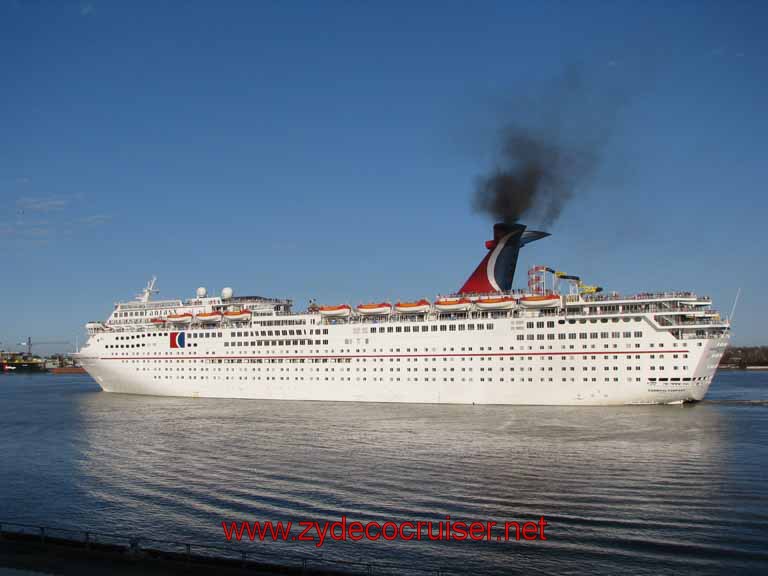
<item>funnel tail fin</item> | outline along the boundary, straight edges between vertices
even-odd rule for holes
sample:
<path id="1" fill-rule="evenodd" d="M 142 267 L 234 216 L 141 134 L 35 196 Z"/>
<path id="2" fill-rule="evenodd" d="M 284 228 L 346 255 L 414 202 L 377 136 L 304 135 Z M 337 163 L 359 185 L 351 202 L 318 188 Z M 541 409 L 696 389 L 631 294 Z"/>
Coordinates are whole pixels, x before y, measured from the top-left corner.
<path id="1" fill-rule="evenodd" d="M 486 247 L 490 250 L 458 292 L 461 294 L 498 292 L 511 290 L 520 247 L 550 234 L 534 231 L 527 231 L 524 225 L 516 224 L 512 225 L 496 224 L 494 228 L 494 240 L 487 242 Z"/>

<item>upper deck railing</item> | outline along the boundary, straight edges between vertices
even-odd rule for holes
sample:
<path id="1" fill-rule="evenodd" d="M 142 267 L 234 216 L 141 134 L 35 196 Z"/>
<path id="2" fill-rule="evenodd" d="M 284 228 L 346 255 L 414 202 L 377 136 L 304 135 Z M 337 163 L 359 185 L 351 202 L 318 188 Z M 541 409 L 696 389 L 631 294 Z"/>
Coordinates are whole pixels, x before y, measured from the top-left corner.
<path id="1" fill-rule="evenodd" d="M 697 296 L 695 293 L 686 291 L 674 291 L 670 292 L 648 293 L 641 293 L 629 296 L 625 296 L 618 294 L 604 294 L 582 295 L 581 299 L 587 302 L 620 301 L 657 300 L 662 299 L 666 300 L 685 299 L 694 299 L 698 301 L 711 301 L 710 297 Z M 574 295 L 570 295 L 566 298 L 570 299 Z"/>
<path id="2" fill-rule="evenodd" d="M 398 313 L 393 309 L 391 314 L 378 316 L 357 314 L 354 310 L 347 318 L 332 318 L 322 317 L 317 310 L 295 312 L 290 310 L 272 310 L 270 316 L 284 318 L 309 315 L 320 318 L 322 323 L 358 323 L 371 324 L 387 322 L 416 321 L 431 319 L 441 320 L 509 317 L 516 318 L 555 317 L 573 319 L 612 316 L 622 317 L 645 314 L 684 315 L 689 314 L 703 317 L 685 322 L 680 318 L 664 325 L 723 324 L 723 320 L 713 317 L 716 313 L 707 307 L 711 305 L 710 297 L 701 297 L 689 291 L 674 291 L 672 292 L 644 293 L 628 296 L 613 293 L 592 295 L 574 294 L 565 295 L 566 307 L 536 308 L 516 307 L 510 310 L 473 310 L 462 312 L 442 312 L 433 307 L 427 313 L 419 315 Z M 189 329 L 190 325 L 170 324 L 166 326 L 144 322 L 131 322 L 124 324 L 112 324 L 103 328 L 91 326 L 92 331 L 151 331 L 174 328 L 179 329 L 185 328 Z M 237 305 L 250 302 L 277 304 L 290 307 L 292 301 L 288 299 L 265 298 L 258 296 L 241 296 L 228 299 L 228 303 Z M 518 298 L 528 294 L 520 289 L 502 293 L 437 296 L 441 298 L 461 297 L 473 300 L 485 297 L 511 296 Z M 199 324 L 193 321 L 192 325 L 211 329 L 222 326 L 230 328 L 253 324 L 259 316 L 254 316 L 253 321 L 247 323 L 224 320 L 216 324 Z M 613 308 L 623 306 L 618 309 L 604 309 L 595 304 L 609 303 Z"/>

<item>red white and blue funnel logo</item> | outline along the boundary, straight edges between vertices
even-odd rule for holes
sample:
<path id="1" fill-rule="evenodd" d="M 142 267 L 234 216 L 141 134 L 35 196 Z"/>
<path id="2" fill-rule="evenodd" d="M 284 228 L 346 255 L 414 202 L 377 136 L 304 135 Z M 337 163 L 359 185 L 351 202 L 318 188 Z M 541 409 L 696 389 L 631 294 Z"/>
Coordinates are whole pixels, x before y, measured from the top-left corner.
<path id="1" fill-rule="evenodd" d="M 170 332 L 170 348 L 185 348 L 185 332 Z"/>
<path id="2" fill-rule="evenodd" d="M 515 224 L 511 225 L 497 224 L 494 227 L 494 239 L 486 242 L 488 253 L 458 292 L 462 294 L 479 294 L 497 292 L 505 292 L 511 289 L 520 248 L 529 243 L 549 235 L 548 233 L 536 231 L 526 231 L 525 225 Z"/>

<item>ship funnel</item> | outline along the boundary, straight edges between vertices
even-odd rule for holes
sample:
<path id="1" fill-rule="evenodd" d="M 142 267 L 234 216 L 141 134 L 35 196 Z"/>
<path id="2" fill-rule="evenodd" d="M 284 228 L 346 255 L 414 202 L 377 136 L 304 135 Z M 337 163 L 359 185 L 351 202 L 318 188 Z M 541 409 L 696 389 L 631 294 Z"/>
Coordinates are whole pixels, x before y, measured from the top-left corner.
<path id="1" fill-rule="evenodd" d="M 498 292 L 511 290 L 520 247 L 550 235 L 546 232 L 534 231 L 527 231 L 526 226 L 519 224 L 510 225 L 499 223 L 494 225 L 494 238 L 485 243 L 488 253 L 458 292 L 462 294 Z"/>

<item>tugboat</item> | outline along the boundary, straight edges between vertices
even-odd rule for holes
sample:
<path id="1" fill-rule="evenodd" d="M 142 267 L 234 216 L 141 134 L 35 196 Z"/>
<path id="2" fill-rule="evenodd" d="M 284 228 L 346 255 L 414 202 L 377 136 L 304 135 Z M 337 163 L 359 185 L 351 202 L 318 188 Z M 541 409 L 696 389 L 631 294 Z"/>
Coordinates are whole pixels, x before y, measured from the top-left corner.
<path id="1" fill-rule="evenodd" d="M 44 360 L 36 356 L 25 354 L 11 354 L 0 358 L 0 370 L 5 373 L 41 373 L 47 371 Z"/>

